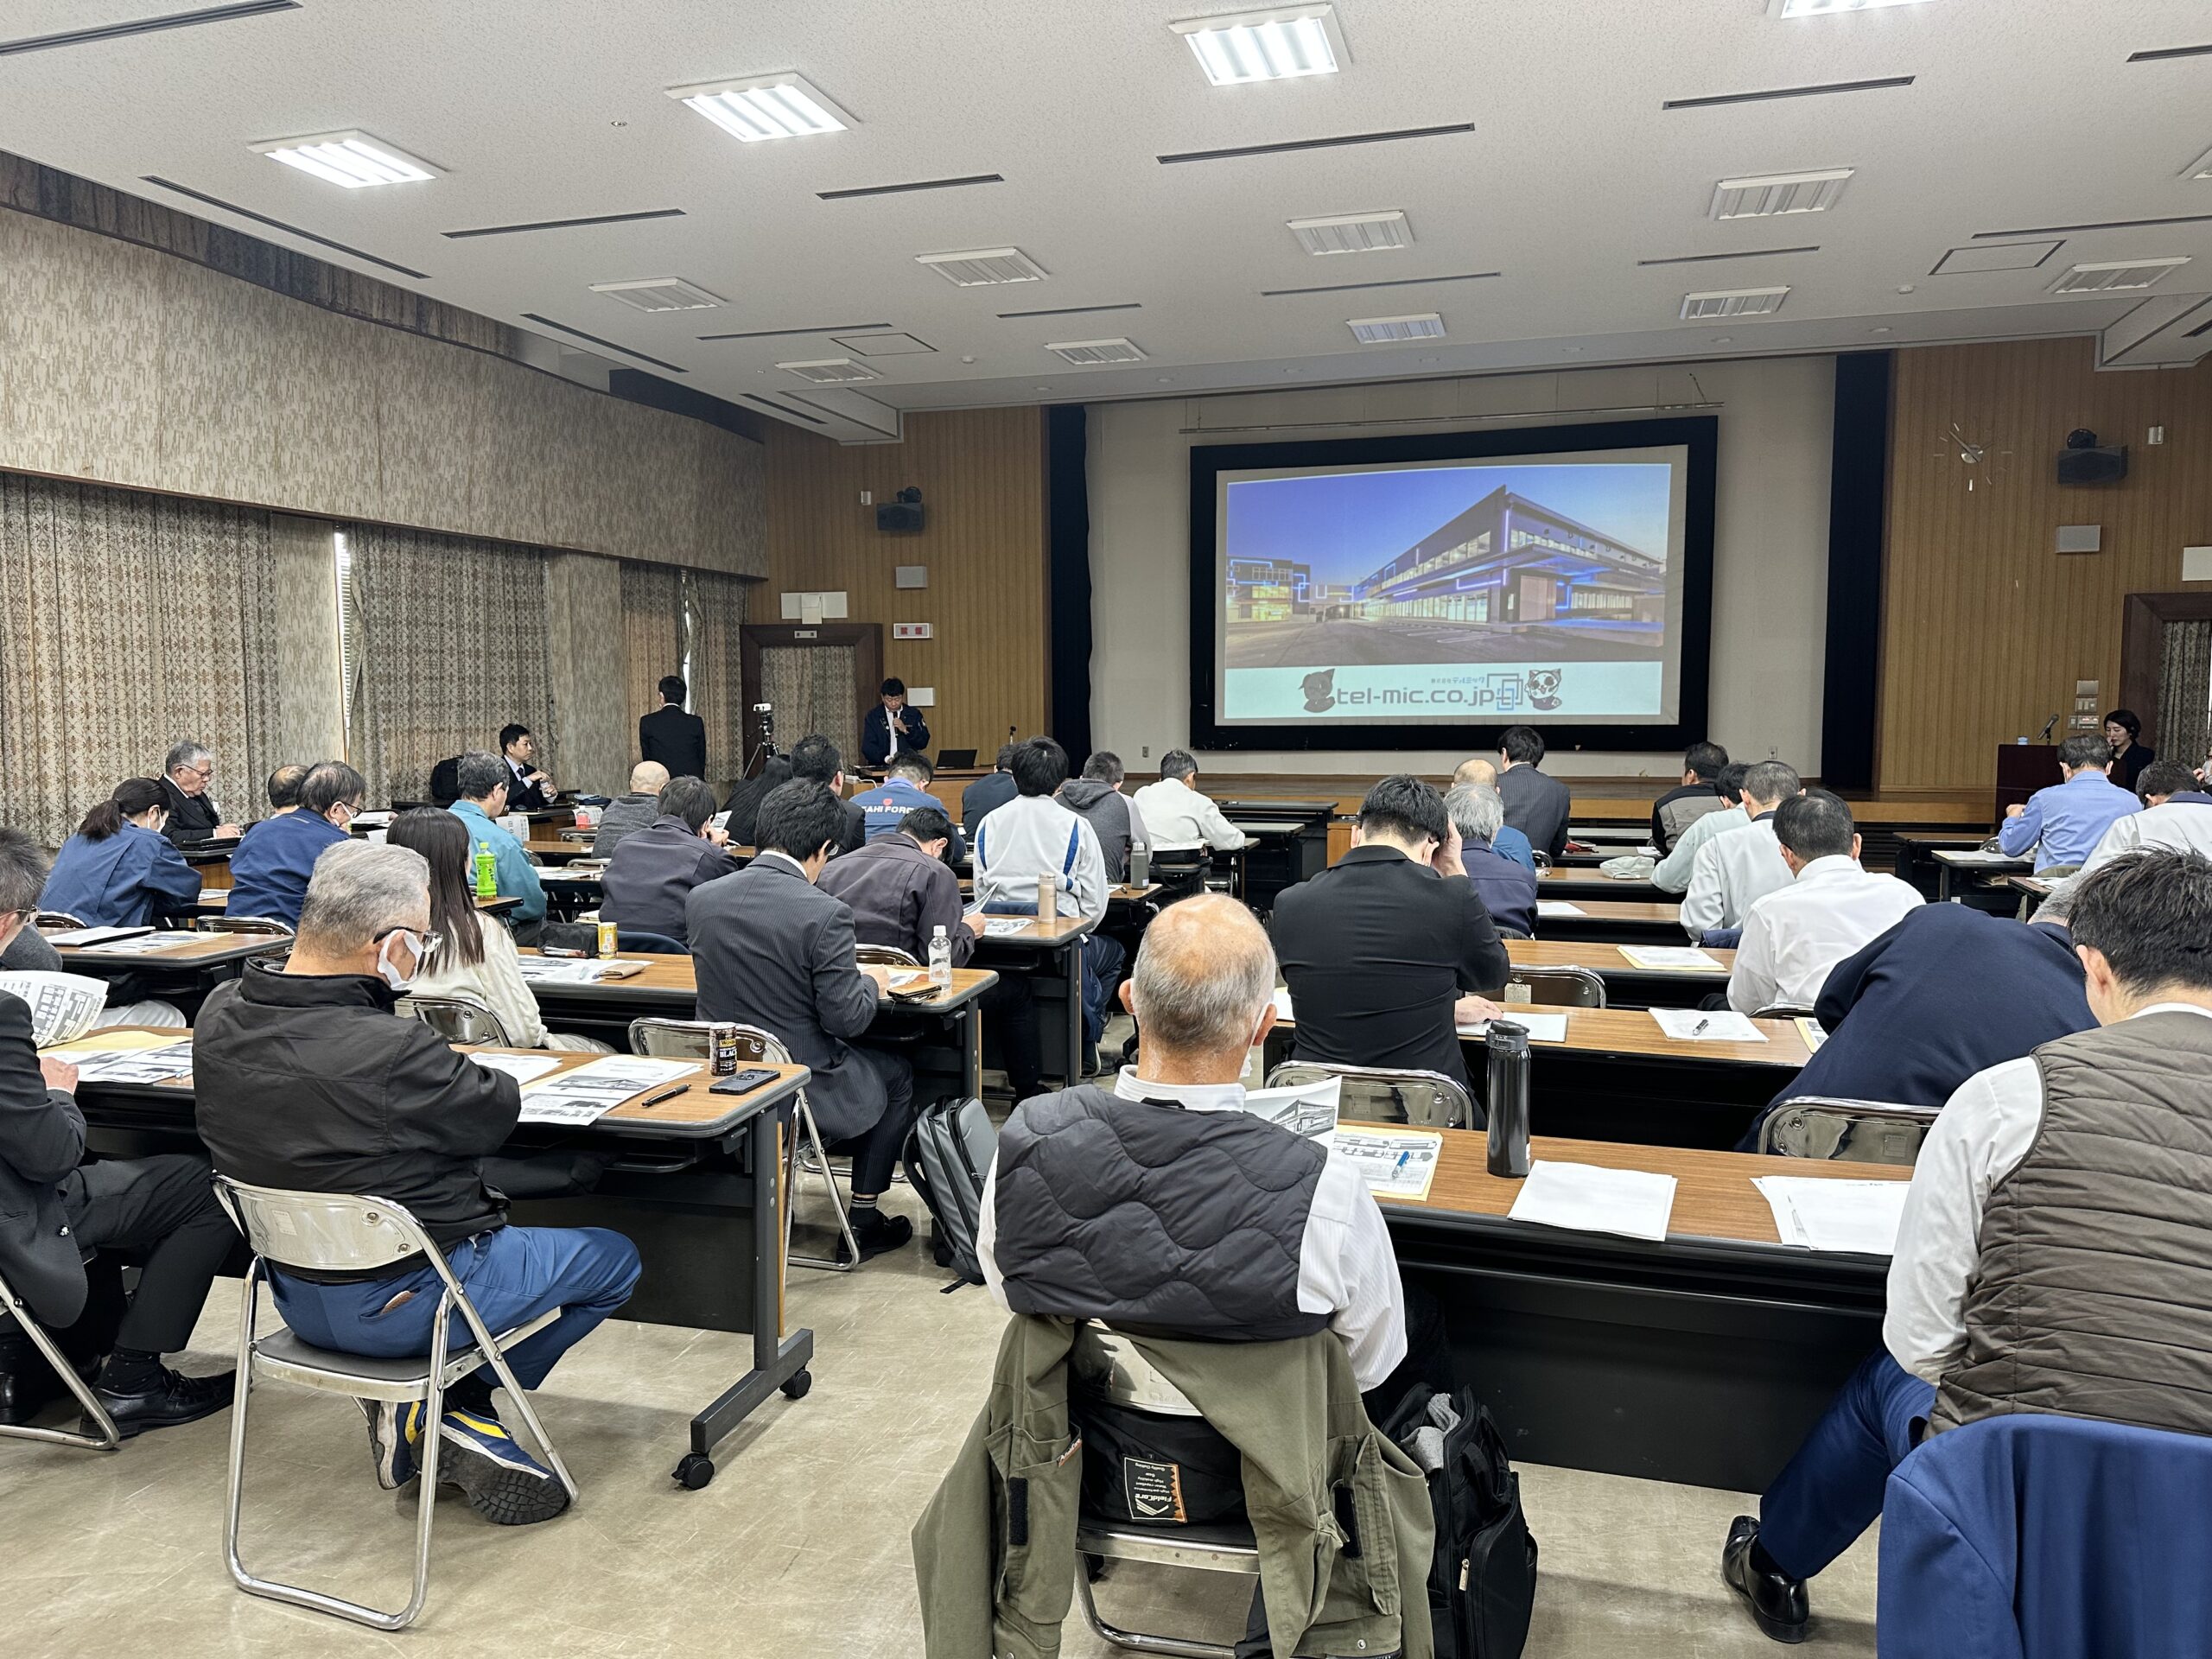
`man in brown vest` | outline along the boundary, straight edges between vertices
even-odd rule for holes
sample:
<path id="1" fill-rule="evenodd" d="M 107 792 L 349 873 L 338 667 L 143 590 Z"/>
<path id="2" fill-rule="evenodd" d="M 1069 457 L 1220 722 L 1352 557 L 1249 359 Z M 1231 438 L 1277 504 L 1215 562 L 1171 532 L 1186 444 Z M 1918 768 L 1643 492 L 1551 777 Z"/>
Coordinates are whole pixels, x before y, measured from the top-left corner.
<path id="1" fill-rule="evenodd" d="M 2196 853 L 2147 850 L 2119 858 L 2080 880 L 2070 926 L 2098 1028 L 2062 1038 L 1972 1077 L 1951 1096 L 1919 1153 L 1890 1270 L 1883 1349 L 1861 1365 L 1762 1501 L 1759 1517 L 1737 1517 L 1724 1548 L 1723 1573 L 1770 1637 L 1802 1641 L 1808 1619 L 1805 1580 L 1833 1561 L 1879 1514 L 1887 1476 L 1923 1435 L 2007 1412 L 2053 1413 L 2184 1433 L 2212 1433 L 2212 861 Z"/>

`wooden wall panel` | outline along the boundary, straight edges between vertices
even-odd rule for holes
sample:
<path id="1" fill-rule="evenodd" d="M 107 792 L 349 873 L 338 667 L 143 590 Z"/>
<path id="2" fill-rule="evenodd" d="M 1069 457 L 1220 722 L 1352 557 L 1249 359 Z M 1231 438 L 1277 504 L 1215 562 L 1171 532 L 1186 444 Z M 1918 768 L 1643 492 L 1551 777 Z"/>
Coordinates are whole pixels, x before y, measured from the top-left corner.
<path id="1" fill-rule="evenodd" d="M 846 591 L 851 621 L 882 624 L 886 673 L 936 690 L 936 706 L 926 712 L 935 747 L 976 747 L 988 762 L 1012 725 L 1023 737 L 1046 729 L 1049 675 L 1043 412 L 1033 406 L 907 415 L 901 444 L 842 446 L 779 423 L 771 429 L 767 445 L 769 582 L 753 620 L 778 621 L 782 591 Z M 906 485 L 922 489 L 928 527 L 914 536 L 879 533 L 873 507 L 859 505 L 863 489 L 885 504 Z M 926 565 L 930 586 L 918 591 L 894 588 L 895 565 Z M 937 637 L 925 642 L 893 639 L 893 623 L 931 622 Z"/>
<path id="2" fill-rule="evenodd" d="M 1908 350 L 1898 353 L 1893 394 L 1877 782 L 1884 792 L 1982 791 L 1993 786 L 1995 746 L 2038 731 L 2053 710 L 2071 714 L 2075 681 L 2096 679 L 2107 707 L 2117 702 L 2123 602 L 2127 593 L 2180 588 L 2180 549 L 2212 541 L 2212 360 L 2185 371 L 2097 373 L 2090 340 L 2061 340 Z M 2116 486 L 2066 488 L 2055 482 L 2055 460 L 2069 431 L 2080 426 L 2130 450 L 2130 476 Z M 2102 552 L 2064 556 L 2052 551 L 2057 526 L 2101 524 Z M 1949 437 L 1952 423 L 1990 454 L 1978 467 L 1963 466 Z M 2164 445 L 2145 447 L 2147 428 L 2165 426 Z"/>

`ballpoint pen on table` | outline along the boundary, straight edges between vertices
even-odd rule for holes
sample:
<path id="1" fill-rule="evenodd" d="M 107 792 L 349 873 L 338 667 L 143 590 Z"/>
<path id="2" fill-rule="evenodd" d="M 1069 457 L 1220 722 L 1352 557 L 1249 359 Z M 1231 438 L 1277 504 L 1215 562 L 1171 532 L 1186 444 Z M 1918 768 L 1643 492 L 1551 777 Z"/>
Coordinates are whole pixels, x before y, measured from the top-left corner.
<path id="1" fill-rule="evenodd" d="M 645 1109 L 677 1097 L 689 1091 L 690 1084 L 686 1083 L 665 1089 L 637 1103 L 637 1109 Z"/>
<path id="2" fill-rule="evenodd" d="M 1690 1033 L 1693 1038 L 1703 1034 L 1707 1029 L 1711 1022 L 1709 1019 L 1700 1019 L 1693 1028 Z"/>

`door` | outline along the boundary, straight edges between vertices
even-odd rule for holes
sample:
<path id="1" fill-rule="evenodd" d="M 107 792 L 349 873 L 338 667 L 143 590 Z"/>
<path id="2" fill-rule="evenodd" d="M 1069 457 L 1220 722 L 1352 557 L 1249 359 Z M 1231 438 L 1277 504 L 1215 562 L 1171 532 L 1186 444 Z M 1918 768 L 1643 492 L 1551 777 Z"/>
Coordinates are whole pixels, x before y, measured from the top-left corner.
<path id="1" fill-rule="evenodd" d="M 757 774 L 770 731 L 777 753 L 786 753 L 802 738 L 813 734 L 829 738 L 837 747 L 849 773 L 861 766 L 860 727 L 864 712 L 879 702 L 882 656 L 880 624 L 838 623 L 813 625 L 748 625 L 742 628 L 741 640 L 747 777 Z"/>

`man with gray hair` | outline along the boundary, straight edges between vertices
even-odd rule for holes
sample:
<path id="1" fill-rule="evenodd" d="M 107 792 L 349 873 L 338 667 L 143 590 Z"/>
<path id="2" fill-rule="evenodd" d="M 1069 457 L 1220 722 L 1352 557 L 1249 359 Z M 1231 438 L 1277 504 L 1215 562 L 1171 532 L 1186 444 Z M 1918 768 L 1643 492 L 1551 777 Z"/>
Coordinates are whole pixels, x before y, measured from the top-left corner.
<path id="1" fill-rule="evenodd" d="M 525 942 L 534 942 L 535 931 L 546 914 L 547 902 L 540 877 L 523 844 L 496 822 L 506 810 L 512 773 L 505 760 L 487 752 L 473 751 L 458 757 L 455 782 L 459 798 L 448 810 L 461 820 L 470 836 L 472 861 L 479 851 L 489 850 L 493 858 L 497 894 L 519 899 L 512 917 Z"/>
<path id="2" fill-rule="evenodd" d="M 650 826 L 660 814 L 658 804 L 660 791 L 670 782 L 671 773 L 659 761 L 645 760 L 632 767 L 626 793 L 608 803 L 601 816 L 592 845 L 592 857 L 609 860 L 624 838 Z"/>
<path id="3" fill-rule="evenodd" d="M 1797 772 L 1781 761 L 1755 763 L 1745 771 L 1742 785 L 1742 806 L 1750 821 L 1745 826 L 1719 833 L 1699 850 L 1678 919 L 1694 944 L 1709 930 L 1740 930 L 1752 905 L 1765 894 L 1790 886 L 1795 875 L 1783 858 L 1773 821 L 1783 803 L 1801 794 L 1802 786 Z"/>
<path id="4" fill-rule="evenodd" d="M 207 1000 L 194 1037 L 198 1128 L 221 1173 L 246 1183 L 292 1190 L 377 1196 L 404 1206 L 423 1228 L 493 1330 L 508 1329 L 557 1308 L 561 1317 L 507 1352 L 517 1381 L 535 1389 L 563 1353 L 626 1300 L 640 1273 L 637 1250 L 625 1236 L 605 1230 L 510 1227 L 505 1195 L 486 1184 L 482 1166 L 512 1135 L 521 1108 L 515 1078 L 476 1065 L 423 1023 L 395 1014 L 395 1003 L 441 943 L 430 928 L 428 863 L 411 849 L 350 842 L 330 847 L 314 867 L 292 954 L 281 964 L 257 960 Z M 478 1514 L 499 1525 L 548 1520 L 567 1507 L 566 1490 L 500 1424 L 491 1397 L 497 1374 L 484 1367 L 448 1389 L 442 1423 L 426 1426 L 423 1402 L 364 1402 L 376 1477 L 390 1491 L 412 1481 L 425 1427 L 442 1434 L 440 1479 L 461 1489 Z M 443 1286 L 435 1268 L 412 1255 L 369 1271 L 327 1278 L 271 1269 L 270 1287 L 285 1321 L 311 1344 L 378 1358 L 426 1355 Z"/>
<path id="5" fill-rule="evenodd" d="M 168 816 L 163 832 L 173 844 L 181 847 L 238 836 L 242 832 L 238 823 L 224 822 L 209 791 L 214 768 L 213 757 L 204 745 L 188 740 L 175 744 L 165 757 L 161 781 Z"/>
<path id="6" fill-rule="evenodd" d="M 1457 784 L 1445 797 L 1446 810 L 1460 838 L 1460 859 L 1466 876 L 1500 931 L 1533 938 L 1537 918 L 1538 880 L 1532 869 L 1507 857 L 1497 849 L 1497 839 L 1503 827 L 1503 803 L 1492 785 L 1480 783 Z"/>

